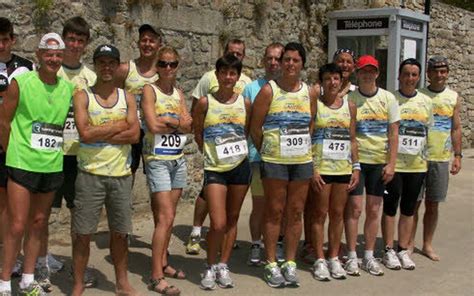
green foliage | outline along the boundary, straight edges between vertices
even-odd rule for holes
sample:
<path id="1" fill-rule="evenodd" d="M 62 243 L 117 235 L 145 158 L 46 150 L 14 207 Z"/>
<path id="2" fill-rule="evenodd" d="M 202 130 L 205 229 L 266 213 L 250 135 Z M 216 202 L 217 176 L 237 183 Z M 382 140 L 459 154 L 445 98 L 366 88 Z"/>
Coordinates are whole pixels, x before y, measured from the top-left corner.
<path id="1" fill-rule="evenodd" d="M 444 3 L 458 7 L 469 11 L 474 12 L 474 1 L 470 0 L 442 0 Z"/>
<path id="2" fill-rule="evenodd" d="M 33 1 L 36 5 L 36 6 L 40 13 L 45 13 L 50 10 L 53 6 L 54 2 L 54 0 L 33 0 Z"/>

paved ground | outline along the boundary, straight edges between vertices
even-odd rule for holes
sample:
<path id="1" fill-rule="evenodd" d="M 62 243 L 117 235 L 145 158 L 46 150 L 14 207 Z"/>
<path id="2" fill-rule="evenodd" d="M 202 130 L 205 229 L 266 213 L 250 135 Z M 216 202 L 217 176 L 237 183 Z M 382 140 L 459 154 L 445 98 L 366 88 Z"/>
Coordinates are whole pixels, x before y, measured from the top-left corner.
<path id="1" fill-rule="evenodd" d="M 299 263 L 301 287 L 297 289 L 270 289 L 262 280 L 262 268 L 248 267 L 245 263 L 249 246 L 248 218 L 251 206 L 251 198 L 246 199 L 239 224 L 239 233 L 238 237 L 240 249 L 235 250 L 230 265 L 236 287 L 233 289 L 208 292 L 201 291 L 198 286 L 204 262 L 204 253 L 198 256 L 189 256 L 184 253 L 184 243 L 189 232 L 192 218 L 192 205 L 183 203 L 179 207 L 171 244 L 171 262 L 174 266 L 184 269 L 188 276 L 186 280 L 169 280 L 183 291 L 181 295 L 202 295 L 206 294 L 219 295 L 288 295 L 296 293 L 300 295 L 348 295 L 473 295 L 474 287 L 473 281 L 474 265 L 473 247 L 474 243 L 473 214 L 474 149 L 466 152 L 461 174 L 451 178 L 448 202 L 442 205 L 440 222 L 438 228 L 435 245 L 442 259 L 440 262 L 436 263 L 417 253 L 412 256 L 417 265 L 415 271 L 389 271 L 382 277 L 375 277 L 364 273 L 358 278 L 351 277 L 342 281 L 333 280 L 325 283 L 314 281 L 309 272 L 309 266 Z M 130 251 L 129 263 L 130 279 L 134 286 L 146 295 L 154 295 L 146 290 L 146 283 L 150 273 L 150 239 L 153 228 L 151 213 L 145 213 L 135 220 L 135 233 Z M 99 233 L 91 247 L 91 262 L 99 279 L 98 287 L 86 290 L 85 295 L 113 295 L 114 287 L 114 278 L 108 250 L 108 235 L 103 226 L 104 231 Z M 64 295 L 70 292 L 72 282 L 69 276 L 71 247 L 67 239 L 53 240 L 51 251 L 66 264 L 65 270 L 53 275 L 51 279 L 54 285 L 54 291 L 49 295 Z M 417 235 L 417 246 L 420 246 L 421 236 Z M 382 247 L 380 237 L 378 241 L 379 251 Z M 360 244 L 359 252 L 364 248 Z M 376 256 L 381 257 L 380 251 Z"/>

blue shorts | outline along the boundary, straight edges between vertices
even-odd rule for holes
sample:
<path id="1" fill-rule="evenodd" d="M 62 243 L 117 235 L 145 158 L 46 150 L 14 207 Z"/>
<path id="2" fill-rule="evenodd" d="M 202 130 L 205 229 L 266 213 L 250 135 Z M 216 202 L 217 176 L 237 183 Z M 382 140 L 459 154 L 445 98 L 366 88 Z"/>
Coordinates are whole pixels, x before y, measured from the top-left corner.
<path id="1" fill-rule="evenodd" d="M 176 160 L 156 160 L 148 161 L 145 166 L 147 181 L 151 193 L 169 191 L 173 189 L 181 189 L 185 187 L 187 183 L 187 171 L 186 162 L 183 156 Z"/>

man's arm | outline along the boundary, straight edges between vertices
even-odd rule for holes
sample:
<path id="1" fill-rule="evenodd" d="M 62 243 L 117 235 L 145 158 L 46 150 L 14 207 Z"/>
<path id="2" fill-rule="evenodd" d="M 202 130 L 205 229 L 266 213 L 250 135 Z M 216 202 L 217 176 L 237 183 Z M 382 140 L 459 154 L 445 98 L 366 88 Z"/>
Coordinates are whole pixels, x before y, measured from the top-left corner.
<path id="1" fill-rule="evenodd" d="M 17 81 L 13 79 L 8 87 L 4 98 L 3 103 L 0 108 L 0 141 L 3 151 L 7 151 L 8 143 L 10 134 L 11 122 L 12 121 L 18 105 L 19 99 L 19 89 Z"/>
<path id="2" fill-rule="evenodd" d="M 349 101 L 349 108 L 351 117 L 350 124 L 350 131 L 351 153 L 351 158 L 353 166 L 350 182 L 348 186 L 347 191 L 352 191 L 358 185 L 360 177 L 360 163 L 358 167 L 353 165 L 359 163 L 358 150 L 358 146 L 356 136 L 356 129 L 357 107 L 353 102 Z"/>
<path id="3" fill-rule="evenodd" d="M 460 115 L 461 102 L 461 98 L 458 96 L 456 104 L 454 110 L 452 120 L 451 140 L 453 145 L 453 150 L 455 155 L 451 167 L 451 171 L 450 169 L 451 174 L 456 175 L 461 170 L 462 136 L 462 129 Z"/>
<path id="4" fill-rule="evenodd" d="M 208 106 L 208 102 L 207 97 L 204 97 L 200 98 L 196 105 L 194 109 L 193 116 L 193 123 L 194 137 L 200 151 L 203 152 L 203 138 L 204 122 Z"/>
<path id="5" fill-rule="evenodd" d="M 98 126 L 94 126 L 90 124 L 89 120 L 88 109 L 87 111 L 88 101 L 87 94 L 83 90 L 75 93 L 73 98 L 74 112 L 75 123 L 80 137 L 81 142 L 88 143 L 92 143 L 102 141 L 106 141 L 130 126 L 128 124 L 126 121 L 120 121 L 110 122 L 106 124 Z"/>
<path id="6" fill-rule="evenodd" d="M 263 134 L 262 127 L 271 104 L 273 95 L 272 89 L 269 84 L 265 84 L 260 91 L 256 97 L 253 105 L 250 122 L 250 134 L 257 150 L 260 151 L 262 143 L 263 138 Z"/>
<path id="7" fill-rule="evenodd" d="M 126 123 L 128 124 L 128 128 L 122 130 L 118 133 L 112 136 L 107 142 L 114 144 L 131 144 L 138 143 L 140 139 L 140 128 L 137 115 L 137 108 L 134 96 L 130 93 L 126 93 L 127 110 L 127 114 Z"/>
<path id="8" fill-rule="evenodd" d="M 399 121 L 389 124 L 388 147 L 389 151 L 389 156 L 387 165 L 383 168 L 382 175 L 382 179 L 385 184 L 389 183 L 392 179 L 394 175 L 395 171 L 396 160 L 398 151 L 398 139 Z"/>
<path id="9" fill-rule="evenodd" d="M 121 63 L 115 74 L 115 76 L 114 78 L 116 87 L 124 89 L 125 87 L 125 81 L 128 74 L 129 68 L 129 63 L 127 62 L 123 63 Z"/>

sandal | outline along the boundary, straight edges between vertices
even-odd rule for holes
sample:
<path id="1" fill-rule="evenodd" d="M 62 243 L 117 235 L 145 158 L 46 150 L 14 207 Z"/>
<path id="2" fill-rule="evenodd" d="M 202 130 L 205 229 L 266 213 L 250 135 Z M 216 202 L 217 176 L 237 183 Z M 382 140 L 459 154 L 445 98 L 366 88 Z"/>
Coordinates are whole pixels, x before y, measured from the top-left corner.
<path id="1" fill-rule="evenodd" d="M 164 277 L 157 279 L 150 279 L 148 286 L 147 286 L 149 290 L 156 292 L 162 295 L 168 295 L 179 296 L 181 291 L 176 287 L 173 285 L 169 285 L 163 288 L 164 289 L 159 289 L 158 286 L 163 279 L 164 281 Z"/>
<path id="2" fill-rule="evenodd" d="M 179 269 L 176 269 L 172 267 L 168 264 L 163 267 L 163 272 L 165 275 L 165 276 L 177 279 L 186 279 L 186 275 L 183 270 Z M 164 271 L 169 267 L 175 269 L 175 272 L 168 272 Z"/>

